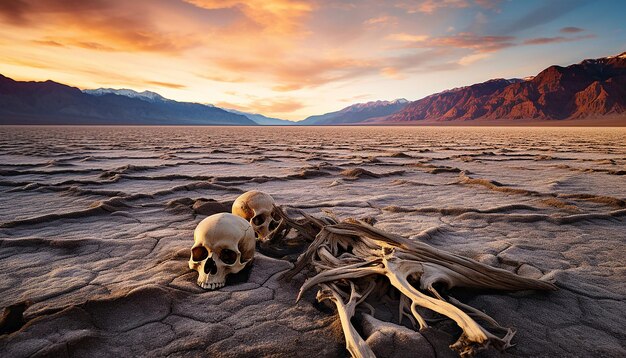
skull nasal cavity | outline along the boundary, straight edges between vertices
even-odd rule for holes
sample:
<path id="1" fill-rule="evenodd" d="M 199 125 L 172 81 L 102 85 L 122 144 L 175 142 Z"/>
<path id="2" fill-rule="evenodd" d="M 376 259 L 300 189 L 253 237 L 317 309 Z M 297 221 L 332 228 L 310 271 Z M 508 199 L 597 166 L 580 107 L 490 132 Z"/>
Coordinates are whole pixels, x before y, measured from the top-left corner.
<path id="1" fill-rule="evenodd" d="M 192 257 L 193 261 L 202 261 L 208 257 L 208 250 L 202 246 L 197 246 L 199 247 L 192 248 Z"/>
<path id="2" fill-rule="evenodd" d="M 227 249 L 223 249 L 225 250 L 222 250 L 219 256 L 220 260 L 222 260 L 225 264 L 229 265 L 234 264 L 237 258 L 237 254 L 235 251 Z"/>
<path id="3" fill-rule="evenodd" d="M 258 226 L 262 225 L 265 221 L 265 218 L 263 214 L 259 214 L 252 218 L 252 220 L 253 224 Z"/>
<path id="4" fill-rule="evenodd" d="M 205 274 L 209 274 L 214 275 L 217 273 L 217 267 L 215 261 L 211 258 L 209 258 L 206 262 L 204 266 L 204 270 Z"/>

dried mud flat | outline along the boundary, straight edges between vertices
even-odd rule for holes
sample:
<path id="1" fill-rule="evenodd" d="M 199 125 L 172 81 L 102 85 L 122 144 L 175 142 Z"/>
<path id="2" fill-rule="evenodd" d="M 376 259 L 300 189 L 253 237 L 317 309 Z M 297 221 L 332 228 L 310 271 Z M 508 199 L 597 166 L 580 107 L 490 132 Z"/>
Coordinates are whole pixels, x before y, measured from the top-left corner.
<path id="1" fill-rule="evenodd" d="M 527 276 L 554 278 L 560 290 L 550 293 L 457 292 L 458 298 L 494 317 L 501 325 L 516 328 L 515 346 L 502 354 L 487 350 L 479 356 L 528 357 L 581 356 L 626 357 L 626 128 L 383 128 L 53 127 L 0 127 L 0 307 L 26 300 L 34 302 L 24 313 L 26 324 L 17 332 L 0 336 L 0 357 L 46 356 L 329 356 L 346 356 L 342 334 L 332 311 L 315 303 L 313 291 L 297 304 L 293 303 L 303 276 L 289 283 L 279 280 L 277 275 L 291 264 L 258 254 L 251 271 L 219 291 L 204 291 L 195 285 L 195 273 L 188 270 L 187 263 L 194 226 L 208 214 L 225 210 L 240 193 L 254 188 L 272 194 L 278 203 L 293 206 L 314 214 L 327 209 L 342 217 L 375 217 L 379 228 L 409 237 L 428 231 L 428 244 Z M 362 326 L 380 356 L 452 356 L 447 346 L 455 333 L 451 324 L 426 334 L 418 341 L 371 331 Z"/>

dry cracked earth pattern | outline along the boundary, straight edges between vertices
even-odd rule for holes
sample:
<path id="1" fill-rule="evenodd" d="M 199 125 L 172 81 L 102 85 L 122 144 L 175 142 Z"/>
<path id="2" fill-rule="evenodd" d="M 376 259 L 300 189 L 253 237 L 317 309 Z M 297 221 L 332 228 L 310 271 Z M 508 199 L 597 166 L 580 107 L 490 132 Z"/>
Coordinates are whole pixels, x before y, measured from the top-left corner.
<path id="1" fill-rule="evenodd" d="M 340 217 L 375 217 L 379 228 L 409 237 L 427 231 L 430 245 L 534 278 L 554 278 L 560 290 L 550 293 L 516 293 L 461 291 L 454 294 L 468 304 L 488 313 L 504 326 L 516 328 L 515 346 L 503 353 L 484 351 L 482 357 L 626 357 L 626 175 L 626 129 L 538 128 L 366 128 L 2 127 L 0 133 L 0 307 L 28 300 L 33 302 L 24 313 L 24 325 L 13 333 L 0 335 L 0 357 L 52 356 L 200 356 L 245 357 L 345 356 L 344 339 L 333 310 L 315 302 L 313 289 L 299 304 L 294 302 L 303 275 L 288 283 L 277 278 L 291 263 L 257 254 L 253 267 L 219 291 L 204 291 L 195 285 L 196 274 L 186 267 L 194 228 L 206 215 L 227 210 L 240 193 L 254 188 L 272 194 L 277 202 L 317 214 L 329 209 Z M 384 323 L 368 318 L 358 325 L 379 357 L 421 356 L 426 357 L 455 356 L 447 347 L 459 332 L 445 322 L 430 332 L 386 329 Z"/>

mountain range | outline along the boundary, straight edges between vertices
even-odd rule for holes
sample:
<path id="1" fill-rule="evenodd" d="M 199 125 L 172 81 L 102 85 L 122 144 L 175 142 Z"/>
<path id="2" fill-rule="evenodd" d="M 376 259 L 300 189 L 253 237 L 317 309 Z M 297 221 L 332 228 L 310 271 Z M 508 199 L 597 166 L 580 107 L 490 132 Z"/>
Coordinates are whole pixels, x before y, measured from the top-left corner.
<path id="1" fill-rule="evenodd" d="M 465 123 L 495 121 L 504 123 L 522 119 L 535 121 L 562 120 L 616 116 L 626 119 L 626 52 L 619 55 L 587 60 L 566 67 L 550 66 L 535 76 L 522 79 L 494 79 L 481 83 L 440 92 L 412 102 L 402 99 L 353 104 L 338 111 L 308 117 L 299 123 L 236 110 L 221 108 L 208 104 L 173 101 L 151 91 L 137 92 L 133 90 L 104 88 L 83 90 L 48 80 L 44 82 L 22 82 L 0 75 L 0 124 L 120 124 L 165 125 L 327 125 L 440 123 L 461 121 Z"/>
<path id="2" fill-rule="evenodd" d="M 164 102 L 169 100 L 159 94 L 151 91 L 138 92 L 131 89 L 123 89 L 101 88 L 96 89 L 89 89 L 83 90 L 83 92 L 92 95 L 97 96 L 101 96 L 111 94 L 140 99 L 146 101 L 155 103 L 156 102 Z"/>
<path id="3" fill-rule="evenodd" d="M 599 117 L 626 113 L 626 52 L 619 55 L 583 61 L 566 67 L 550 66 L 532 78 L 509 80 L 497 79 L 432 95 L 411 103 L 401 110 L 387 117 L 376 120 L 383 123 L 424 121 L 513 120 L 521 119 L 544 120 L 562 120 Z"/>
<path id="4" fill-rule="evenodd" d="M 410 102 L 405 99 L 397 99 L 393 101 L 375 101 L 355 104 L 342 109 L 341 110 L 320 115 L 311 116 L 298 123 L 300 125 L 327 125 L 350 124 L 358 123 L 366 121 L 372 118 L 376 118 L 388 116 L 401 110 Z"/>
<path id="5" fill-rule="evenodd" d="M 79 89 L 51 81 L 39 82 L 22 82 L 0 75 L 0 124 L 96 124 L 181 125 L 256 125 L 255 122 L 244 116 L 211 106 L 196 103 L 180 102 L 166 99 L 156 93 L 147 91 L 139 93 L 131 90 L 112 90 L 102 89 L 84 92 Z"/>

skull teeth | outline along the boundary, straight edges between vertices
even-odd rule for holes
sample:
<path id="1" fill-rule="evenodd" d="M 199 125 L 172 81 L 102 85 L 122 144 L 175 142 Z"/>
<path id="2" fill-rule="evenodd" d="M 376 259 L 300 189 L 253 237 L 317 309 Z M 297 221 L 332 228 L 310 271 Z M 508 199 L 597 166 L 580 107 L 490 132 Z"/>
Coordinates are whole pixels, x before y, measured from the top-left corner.
<path id="1" fill-rule="evenodd" d="M 225 283 L 223 282 L 215 283 L 201 282 L 197 282 L 198 285 L 204 289 L 213 290 L 223 287 L 224 287 Z"/>

